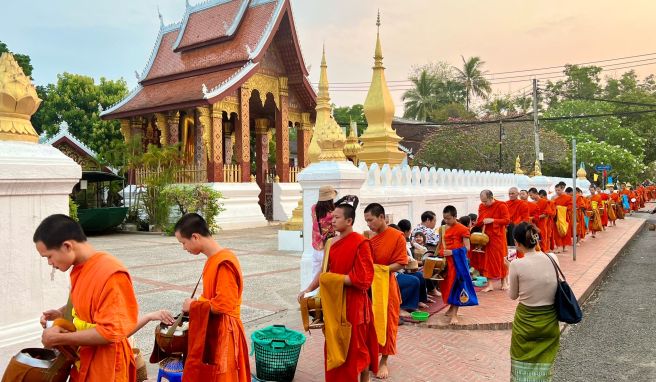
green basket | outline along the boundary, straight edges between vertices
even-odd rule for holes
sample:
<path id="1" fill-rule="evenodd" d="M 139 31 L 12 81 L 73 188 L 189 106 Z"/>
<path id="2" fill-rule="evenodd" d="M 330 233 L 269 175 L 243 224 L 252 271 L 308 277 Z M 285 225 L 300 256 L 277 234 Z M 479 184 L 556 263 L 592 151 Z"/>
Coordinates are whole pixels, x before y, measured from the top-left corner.
<path id="1" fill-rule="evenodd" d="M 288 329 L 282 325 L 273 325 L 256 331 L 252 333 L 251 338 L 253 345 L 252 349 L 255 354 L 256 368 L 257 379 L 267 381 L 286 382 L 293 381 L 301 348 L 306 339 L 303 333 Z"/>

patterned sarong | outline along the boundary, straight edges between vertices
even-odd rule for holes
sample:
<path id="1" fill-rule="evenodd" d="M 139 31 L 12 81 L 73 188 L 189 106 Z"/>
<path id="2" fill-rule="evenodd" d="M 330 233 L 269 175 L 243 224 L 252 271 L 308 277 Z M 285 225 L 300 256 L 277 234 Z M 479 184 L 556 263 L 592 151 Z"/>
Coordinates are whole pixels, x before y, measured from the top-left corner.
<path id="1" fill-rule="evenodd" d="M 529 307 L 520 303 L 517 307 L 512 327 L 511 350 L 511 382 L 545 382 L 552 381 L 552 367 L 559 348 L 560 331 L 555 309 L 553 305 L 537 307 Z"/>

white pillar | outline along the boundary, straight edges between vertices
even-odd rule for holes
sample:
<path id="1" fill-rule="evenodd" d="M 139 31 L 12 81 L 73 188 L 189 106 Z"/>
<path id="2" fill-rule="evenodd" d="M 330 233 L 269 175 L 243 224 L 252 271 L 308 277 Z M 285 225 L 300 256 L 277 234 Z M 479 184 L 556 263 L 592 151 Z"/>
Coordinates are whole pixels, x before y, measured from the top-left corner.
<path id="1" fill-rule="evenodd" d="M 367 177 L 367 173 L 356 167 L 349 161 L 332 162 L 323 162 L 313 163 L 302 171 L 297 178 L 303 191 L 303 230 L 304 250 L 301 261 L 300 290 L 305 289 L 311 281 L 314 275 L 312 275 L 312 259 L 313 255 L 312 238 L 312 226 L 314 222 L 311 215 L 311 207 L 318 201 L 319 188 L 324 185 L 331 185 L 337 190 L 338 194 L 337 199 L 349 194 L 360 196 L 360 191 Z M 357 211 L 356 222 L 363 219 L 360 206 Z"/>
<path id="2" fill-rule="evenodd" d="M 45 217 L 58 213 L 69 215 L 69 194 L 81 176 L 81 169 L 79 165 L 52 146 L 18 142 L 0 141 L 0 225 L 0 288 L 3 292 L 0 297 L 0 306 L 4 306 L 4 313 L 0 317 L 0 348 L 3 352 L 11 350 L 14 345 L 40 338 L 42 329 L 39 324 L 39 319 L 43 311 L 50 308 L 57 308 L 66 304 L 70 284 L 68 275 L 56 271 L 54 281 L 49 280 L 52 269 L 36 250 L 32 238 L 35 230 Z"/>

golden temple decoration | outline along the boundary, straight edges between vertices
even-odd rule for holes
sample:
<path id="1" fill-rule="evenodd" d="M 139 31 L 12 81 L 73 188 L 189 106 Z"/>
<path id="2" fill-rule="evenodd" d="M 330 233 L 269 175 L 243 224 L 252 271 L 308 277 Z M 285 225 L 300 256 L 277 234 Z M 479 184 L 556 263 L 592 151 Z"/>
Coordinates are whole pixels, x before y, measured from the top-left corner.
<path id="1" fill-rule="evenodd" d="M 120 130 L 124 138 L 125 143 L 129 143 L 131 139 L 131 123 L 129 119 L 120 119 Z"/>
<path id="2" fill-rule="evenodd" d="M 518 175 L 523 175 L 524 173 L 524 172 L 521 168 L 521 163 L 519 155 L 518 155 L 516 159 L 515 165 L 515 169 L 514 173 Z"/>
<path id="3" fill-rule="evenodd" d="M 585 180 L 587 176 L 587 171 L 586 173 L 585 167 L 583 162 L 581 162 L 580 167 L 577 172 L 576 175 L 577 175 L 577 179 L 581 180 Z"/>
<path id="4" fill-rule="evenodd" d="M 21 141 L 36 143 L 38 142 L 38 135 L 31 123 L 30 118 L 37 110 L 42 100 L 38 96 L 35 88 L 30 79 L 24 73 L 11 53 L 6 52 L 0 55 L 0 140 Z"/>
<path id="5" fill-rule="evenodd" d="M 360 138 L 363 143 L 363 149 L 357 158 L 361 161 L 372 163 L 395 165 L 401 163 L 406 155 L 400 151 L 398 146 L 401 139 L 391 127 L 395 109 L 394 103 L 386 81 L 383 63 L 382 47 L 380 39 L 380 12 L 376 24 L 378 28 L 372 79 L 369 91 L 364 104 L 364 111 L 368 123 L 368 127 Z"/>
<path id="6" fill-rule="evenodd" d="M 351 121 L 350 126 L 350 131 L 344 150 L 345 156 L 355 164 L 357 164 L 357 160 L 359 154 L 362 150 L 362 146 L 359 142 L 357 134 L 357 124 L 355 121 Z"/>
<path id="7" fill-rule="evenodd" d="M 274 102 L 279 109 L 280 92 L 280 88 L 279 79 L 275 77 L 258 73 L 250 78 L 246 83 L 246 86 L 252 90 L 258 90 L 263 107 L 266 102 L 267 93 L 271 93 L 273 96 Z"/>
<path id="8" fill-rule="evenodd" d="M 212 128 L 210 114 L 210 109 L 207 107 L 199 107 L 196 109 L 198 114 L 198 119 L 202 129 L 202 137 L 203 147 L 205 148 L 206 158 L 211 159 L 212 157 Z"/>
<path id="9" fill-rule="evenodd" d="M 298 203 L 298 206 L 293 210 L 292 215 L 289 220 L 282 225 L 282 230 L 288 230 L 303 231 L 303 198 L 301 198 Z"/>
<path id="10" fill-rule="evenodd" d="M 344 153 L 344 149 L 346 138 L 342 129 L 333 118 L 331 114 L 332 108 L 330 102 L 326 57 L 324 48 L 321 65 L 319 88 L 316 110 L 316 119 L 314 132 L 316 136 L 317 143 L 321 151 L 318 158 L 319 161 L 341 161 L 346 160 Z"/>
<path id="11" fill-rule="evenodd" d="M 540 165 L 540 164 L 539 160 L 536 160 L 535 163 L 534 167 L 534 171 L 531 174 L 531 176 L 542 176 Z"/>
<path id="12" fill-rule="evenodd" d="M 227 97 L 214 105 L 214 109 L 224 111 L 227 113 L 228 119 L 232 113 L 239 115 L 239 102 L 235 98 L 231 97 Z"/>
<path id="13" fill-rule="evenodd" d="M 160 113 L 156 113 L 155 115 L 157 128 L 160 132 L 160 144 L 163 146 L 168 145 L 169 139 L 169 127 L 167 121 L 167 115 Z"/>

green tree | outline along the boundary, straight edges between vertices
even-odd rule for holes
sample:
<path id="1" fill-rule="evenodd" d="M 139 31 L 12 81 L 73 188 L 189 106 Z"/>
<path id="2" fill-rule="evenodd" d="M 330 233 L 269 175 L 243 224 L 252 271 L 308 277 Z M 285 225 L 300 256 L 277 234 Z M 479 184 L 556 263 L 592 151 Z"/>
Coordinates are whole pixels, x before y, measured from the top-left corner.
<path id="1" fill-rule="evenodd" d="M 599 96 L 602 92 L 602 88 L 600 75 L 602 71 L 602 67 L 592 66 L 588 66 L 566 65 L 563 72 L 567 79 L 554 82 L 548 81 L 546 87 L 546 97 L 548 105 L 551 106 L 564 99 L 577 99 L 582 98 L 587 99 Z"/>
<path id="2" fill-rule="evenodd" d="M 470 57 L 469 59 L 465 60 L 464 56 L 461 56 L 463 63 L 462 69 L 454 68 L 457 73 L 458 79 L 464 86 L 466 93 L 466 109 L 470 111 L 470 102 L 473 97 L 479 97 L 483 99 L 487 99 L 488 95 L 491 91 L 491 83 L 484 77 L 484 73 L 481 67 L 486 63 L 479 57 Z"/>
<path id="3" fill-rule="evenodd" d="M 466 110 L 465 106 L 461 103 L 453 102 L 451 103 L 445 104 L 438 107 L 430 116 L 430 120 L 435 122 L 462 121 L 473 120 L 476 116 L 473 112 Z"/>
<path id="4" fill-rule="evenodd" d="M 415 160 L 415 164 L 446 168 L 495 172 L 499 170 L 499 125 L 495 123 L 470 126 L 460 126 L 454 125 L 437 128 L 435 132 L 427 138 L 417 154 Z M 502 160 L 501 167 L 504 172 L 513 172 L 515 167 L 515 159 L 519 154 L 525 173 L 533 170 L 534 156 L 533 135 L 525 132 L 533 127 L 530 122 L 508 122 L 502 124 L 506 136 L 502 141 Z M 563 138 L 553 131 L 543 131 L 541 135 L 541 149 L 544 153 L 545 159 L 542 164 L 542 172 L 549 176 L 567 176 L 568 166 L 567 157 L 563 153 L 563 148 L 568 146 Z"/>
<path id="5" fill-rule="evenodd" d="M 516 105 L 513 99 L 508 95 L 495 97 L 487 102 L 482 106 L 482 111 L 491 116 L 497 117 L 504 116 L 517 111 Z"/>
<path id="6" fill-rule="evenodd" d="M 340 126 L 345 127 L 349 127 L 351 121 L 356 122 L 358 129 L 358 136 L 361 136 L 365 129 L 367 124 L 366 119 L 364 112 L 364 106 L 361 104 L 356 104 L 351 106 L 337 107 L 333 104 L 333 116 L 335 120 Z"/>
<path id="7" fill-rule="evenodd" d="M 16 61 L 23 71 L 25 75 L 31 78 L 31 75 L 33 71 L 33 67 L 31 64 L 31 59 L 28 55 L 15 53 L 16 52 L 11 52 L 8 48 L 6 44 L 0 41 L 0 54 L 7 52 L 12 53 Z"/>
<path id="8" fill-rule="evenodd" d="M 436 96 L 437 86 L 437 80 L 426 70 L 422 70 L 417 77 L 411 77 L 410 80 L 413 84 L 413 88 L 407 91 L 401 96 L 404 103 L 404 118 L 412 118 L 421 121 L 426 121 L 438 106 L 438 100 Z"/>
<path id="9" fill-rule="evenodd" d="M 58 74 L 58 83 L 36 88 L 43 101 L 39 109 L 32 119 L 33 124 L 38 133 L 45 132 L 49 136 L 56 134 L 62 121 L 66 121 L 71 132 L 79 139 L 97 153 L 101 153 L 116 140 L 122 140 L 119 121 L 104 121 L 100 119 L 100 107 L 107 108 L 124 98 L 127 94 L 127 83 L 122 79 L 114 81 L 101 78 L 97 84 L 92 77 L 67 73 Z"/>

